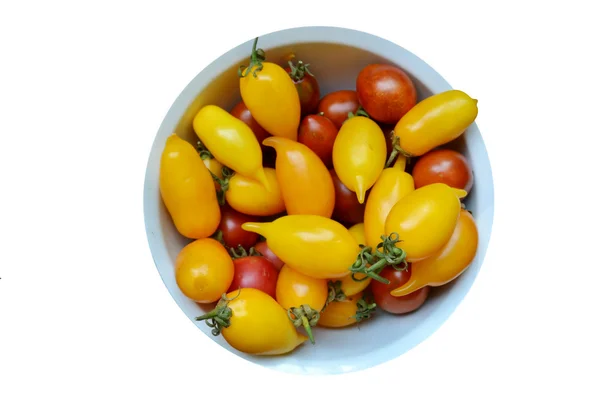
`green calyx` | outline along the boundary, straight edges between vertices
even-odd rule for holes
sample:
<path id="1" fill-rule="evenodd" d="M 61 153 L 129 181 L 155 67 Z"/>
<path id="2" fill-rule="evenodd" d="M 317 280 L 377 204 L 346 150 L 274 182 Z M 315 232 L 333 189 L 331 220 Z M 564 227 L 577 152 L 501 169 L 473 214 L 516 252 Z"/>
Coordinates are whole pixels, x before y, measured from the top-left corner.
<path id="1" fill-rule="evenodd" d="M 370 116 L 362 106 L 358 106 L 360 107 L 357 109 L 356 113 L 349 112 L 348 115 L 347 120 L 350 119 L 354 117 L 360 116 L 368 118 L 370 118 Z"/>
<path id="2" fill-rule="evenodd" d="M 252 256 L 262 256 L 262 254 L 256 250 L 252 246 L 249 251 L 245 251 L 247 250 L 242 246 L 238 244 L 237 248 L 229 248 L 229 253 L 231 254 L 231 258 L 234 260 L 240 258 Z"/>
<path id="3" fill-rule="evenodd" d="M 345 301 L 347 298 L 341 287 L 342 282 L 338 280 L 334 282 L 332 281 L 328 281 L 328 297 L 324 306 L 323 311 L 327 306 L 329 304 L 336 301 Z"/>
<path id="4" fill-rule="evenodd" d="M 225 293 L 222 294 L 221 298 L 213 310 L 201 316 L 195 318 L 196 321 L 200 321 L 204 320 L 208 326 L 212 328 L 211 332 L 213 336 L 219 336 L 223 328 L 228 328 L 231 324 L 232 311 L 228 304 L 229 302 L 237 298 L 241 292 L 241 288 L 237 295 L 232 298 L 227 298 Z"/>
<path id="5" fill-rule="evenodd" d="M 256 79 L 258 71 L 259 73 L 263 68 L 262 62 L 266 61 L 266 56 L 264 50 L 257 48 L 258 37 L 256 37 L 253 44 L 249 65 L 246 67 L 245 65 L 241 65 L 238 70 L 238 77 L 243 78 L 247 76 L 251 73 Z M 245 68 L 247 70 L 244 72 Z"/>
<path id="6" fill-rule="evenodd" d="M 406 259 L 406 254 L 404 250 L 395 245 L 400 242 L 398 233 L 393 232 L 389 236 L 381 235 L 382 242 L 377 245 L 374 254 L 371 247 L 360 245 L 361 250 L 354 264 L 349 268 L 352 273 L 351 277 L 354 281 L 359 282 L 371 278 L 388 285 L 390 281 L 378 275 L 384 267 L 391 266 L 398 270 L 405 270 L 408 266 Z M 355 275 L 360 273 L 366 276 L 358 279 Z"/>
<path id="7" fill-rule="evenodd" d="M 287 62 L 290 68 L 289 76 L 296 82 L 300 81 L 305 78 L 303 77 L 307 74 L 314 77 L 314 75 L 310 72 L 308 68 L 310 64 L 305 64 L 300 60 L 295 66 L 291 60 Z"/>
<path id="8" fill-rule="evenodd" d="M 403 150 L 400 146 L 399 141 L 399 137 L 394 134 L 396 133 L 392 130 L 389 134 L 393 137 L 392 142 L 392 151 L 386 163 L 385 168 L 392 166 L 398 154 L 402 154 L 407 160 L 408 163 L 413 156 L 413 155 Z"/>
<path id="9" fill-rule="evenodd" d="M 303 326 L 312 344 L 315 344 L 313 333 L 311 328 L 317 325 L 318 321 L 320 317 L 320 313 L 307 305 L 302 305 L 299 307 L 292 307 L 287 311 L 288 317 L 297 328 Z"/>

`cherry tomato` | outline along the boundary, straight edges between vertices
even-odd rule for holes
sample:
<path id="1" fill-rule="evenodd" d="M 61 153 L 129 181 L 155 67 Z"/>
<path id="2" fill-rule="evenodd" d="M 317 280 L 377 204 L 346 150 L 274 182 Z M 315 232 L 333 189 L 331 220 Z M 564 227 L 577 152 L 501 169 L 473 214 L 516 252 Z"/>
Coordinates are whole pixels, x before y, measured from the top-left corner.
<path id="1" fill-rule="evenodd" d="M 356 113 L 358 110 L 360 105 L 356 91 L 350 90 L 339 90 L 326 95 L 320 100 L 317 111 L 332 121 L 339 130 L 348 117 L 348 113 Z"/>
<path id="2" fill-rule="evenodd" d="M 237 350 L 249 354 L 263 356 L 277 355 L 289 353 L 309 339 L 298 332 L 288 315 L 286 310 L 274 299 L 262 291 L 252 288 L 244 288 L 229 293 L 221 298 L 214 309 L 207 313 L 196 318 L 197 322 L 204 320 L 212 329 L 212 334 L 217 336 L 222 334 L 227 343 Z"/>
<path id="3" fill-rule="evenodd" d="M 401 69 L 395 66 L 386 64 L 370 64 L 361 70 L 357 78 L 356 85 L 358 98 L 360 103 L 370 117 L 379 122 L 389 124 L 395 124 L 416 104 L 417 96 L 416 90 L 409 76 Z"/>
<path id="4" fill-rule="evenodd" d="M 416 310 L 422 306 L 428 297 L 430 289 L 429 287 L 424 287 L 408 295 L 399 297 L 395 297 L 390 294 L 390 291 L 403 285 L 410 280 L 411 273 L 411 265 L 405 270 L 398 271 L 391 267 L 385 267 L 380 273 L 380 275 L 391 282 L 387 284 L 374 280 L 371 284 L 371 289 L 375 302 L 379 308 L 389 313 L 396 314 L 405 314 Z"/>
<path id="5" fill-rule="evenodd" d="M 237 248 L 238 244 L 248 251 L 258 240 L 258 235 L 254 233 L 243 230 L 241 226 L 244 223 L 253 221 L 255 219 L 248 215 L 241 213 L 226 205 L 221 208 L 221 220 L 218 229 L 221 233 L 222 239 L 225 245 L 232 248 Z"/>
<path id="6" fill-rule="evenodd" d="M 308 69 L 309 64 L 305 64 L 301 61 L 298 61 L 297 65 L 294 65 L 292 61 L 288 61 L 289 66 L 285 68 L 295 84 L 300 99 L 301 109 L 301 115 L 307 115 L 316 112 L 320 97 L 320 88 L 318 82 L 312 73 Z"/>
<path id="7" fill-rule="evenodd" d="M 275 268 L 278 272 L 283 266 L 285 264 L 271 250 L 266 242 L 267 241 L 261 241 L 254 246 L 255 250 L 259 252 L 264 257 L 270 261 Z"/>
<path id="8" fill-rule="evenodd" d="M 246 288 L 251 287 L 263 291 L 275 299 L 276 293 L 276 288 L 279 272 L 269 260 L 261 256 L 244 256 L 233 259 L 234 267 L 234 274 L 232 282 L 227 292 L 234 292 L 240 288 Z"/>
<path id="9" fill-rule="evenodd" d="M 363 220 L 366 203 L 360 204 L 356 195 L 356 194 L 349 189 L 341 182 L 334 169 L 330 169 L 330 173 L 333 181 L 335 192 L 335 206 L 332 217 L 336 220 L 346 224 L 353 225 L 362 222 Z"/>
<path id="10" fill-rule="evenodd" d="M 276 166 L 275 171 L 287 214 L 292 215 L 302 214 L 323 216 L 329 218 L 332 214 L 335 204 L 335 193 L 332 179 L 327 168 L 320 158 L 304 144 L 282 137 L 270 137 L 264 140 L 265 145 L 274 147 L 277 153 Z"/>
<path id="11" fill-rule="evenodd" d="M 346 300 L 330 302 L 322 312 L 317 325 L 329 328 L 340 328 L 352 325 L 362 320 L 370 318 L 371 314 L 375 309 L 375 303 L 368 304 L 363 298 L 363 293 L 361 292 L 348 297 Z"/>
<path id="12" fill-rule="evenodd" d="M 220 211 L 215 185 L 209 171 L 192 145 L 174 134 L 167 138 L 160 162 L 159 189 L 163 202 L 178 232 L 185 237 L 192 239 L 198 239 L 205 238 L 213 234 L 219 225 Z"/>
<path id="13" fill-rule="evenodd" d="M 235 210 L 244 214 L 256 216 L 269 216 L 278 214 L 285 211 L 285 205 L 277 178 L 275 170 L 271 168 L 264 167 L 265 178 L 269 185 L 270 190 L 268 190 L 261 184 L 255 180 L 251 179 L 239 174 L 235 174 L 229 180 L 228 189 L 225 193 L 225 198 L 228 204 Z"/>
<path id="14" fill-rule="evenodd" d="M 420 157 L 414 165 L 412 172 L 416 188 L 428 185 L 434 183 L 444 183 L 452 187 L 465 190 L 469 194 L 473 184 L 473 174 L 469 163 L 465 156 L 456 151 L 448 149 L 437 149 L 429 152 Z"/>
<path id="15" fill-rule="evenodd" d="M 234 264 L 226 249 L 217 241 L 211 238 L 206 238 L 193 241 L 184 247 L 177 256 L 175 263 L 175 274 L 176 282 L 182 293 L 189 298 L 199 303 L 211 303 L 217 301 L 229 287 L 233 279 L 234 271 Z"/>
<path id="16" fill-rule="evenodd" d="M 299 128 L 298 141 L 311 149 L 323 162 L 327 168 L 333 167 L 332 160 L 332 152 L 334 143 L 339 129 L 326 117 L 319 115 L 307 115 L 302 121 Z"/>

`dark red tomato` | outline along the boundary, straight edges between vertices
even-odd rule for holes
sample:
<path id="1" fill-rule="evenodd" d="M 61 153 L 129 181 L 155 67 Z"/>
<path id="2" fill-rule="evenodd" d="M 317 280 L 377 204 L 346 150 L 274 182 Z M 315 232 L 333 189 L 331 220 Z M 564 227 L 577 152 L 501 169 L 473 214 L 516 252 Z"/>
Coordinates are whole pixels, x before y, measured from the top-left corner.
<path id="1" fill-rule="evenodd" d="M 271 250 L 267 245 L 266 241 L 261 241 L 254 246 L 255 250 L 259 252 L 265 258 L 271 262 L 271 263 L 278 272 L 284 266 L 284 262 L 279 259 Z"/>
<path id="2" fill-rule="evenodd" d="M 240 288 L 254 288 L 263 291 L 275 299 L 276 293 L 276 285 L 279 272 L 269 260 L 261 256 L 247 256 L 239 258 L 233 260 L 234 264 L 234 276 L 231 284 L 229 288 L 228 293 L 238 290 Z"/>
<path id="3" fill-rule="evenodd" d="M 339 129 L 347 118 L 349 112 L 356 113 L 358 110 L 360 105 L 356 91 L 352 90 L 342 90 L 333 92 L 326 95 L 321 99 L 318 105 L 318 113 L 322 112 L 324 116 L 331 120 L 338 129 Z"/>
<path id="4" fill-rule="evenodd" d="M 357 78 L 356 85 L 359 102 L 372 119 L 385 124 L 396 124 L 404 114 L 405 114 L 416 104 L 417 98 L 417 92 L 410 78 L 404 71 L 397 67 L 385 64 L 370 64 L 361 70 Z"/>
<path id="5" fill-rule="evenodd" d="M 332 157 L 332 152 L 334 143 L 339 129 L 326 117 L 319 115 L 309 115 L 304 117 L 299 127 L 298 142 L 308 146 L 324 163 L 329 168 L 333 168 Z"/>
<path id="6" fill-rule="evenodd" d="M 287 71 L 294 82 L 299 95 L 301 106 L 301 114 L 304 115 L 315 113 L 320 99 L 320 88 L 318 82 L 308 69 L 308 64 L 304 64 L 301 60 L 296 65 L 292 64 L 284 69 Z"/>
<path id="7" fill-rule="evenodd" d="M 456 151 L 448 149 L 438 149 L 429 152 L 420 157 L 415 164 L 412 171 L 415 187 L 417 188 L 434 183 L 444 183 L 454 188 L 463 189 L 468 192 L 472 189 L 473 183 L 473 173 L 469 163 L 465 156 Z"/>
<path id="8" fill-rule="evenodd" d="M 258 234 L 246 231 L 242 227 L 243 223 L 255 221 L 255 218 L 239 212 L 226 205 L 221 208 L 221 220 L 218 229 L 222 234 L 222 239 L 225 245 L 229 247 L 236 248 L 240 244 L 244 249 L 249 250 L 258 240 Z"/>
<path id="9" fill-rule="evenodd" d="M 335 193 L 335 205 L 332 217 L 333 219 L 346 225 L 352 225 L 363 222 L 366 204 L 366 200 L 363 204 L 359 204 L 356 194 L 349 189 L 341 182 L 334 169 L 329 169 L 333 180 Z"/>
<path id="10" fill-rule="evenodd" d="M 258 123 L 253 117 L 243 101 L 241 101 L 235 105 L 231 111 L 230 114 L 239 119 L 249 126 L 257 138 L 261 146 L 263 154 L 263 165 L 269 167 L 274 167 L 276 153 L 274 148 L 262 145 L 263 140 L 271 135 L 263 128 Z"/>
<path id="11" fill-rule="evenodd" d="M 375 280 L 372 280 L 370 285 L 374 300 L 378 307 L 389 313 L 396 314 L 405 314 L 416 310 L 422 306 L 429 295 L 430 287 L 426 286 L 408 295 L 399 297 L 395 297 L 390 294 L 390 291 L 405 284 L 410 278 L 410 266 L 405 271 L 398 271 L 391 267 L 385 267 L 379 275 L 384 278 L 390 281 L 388 285 Z"/>

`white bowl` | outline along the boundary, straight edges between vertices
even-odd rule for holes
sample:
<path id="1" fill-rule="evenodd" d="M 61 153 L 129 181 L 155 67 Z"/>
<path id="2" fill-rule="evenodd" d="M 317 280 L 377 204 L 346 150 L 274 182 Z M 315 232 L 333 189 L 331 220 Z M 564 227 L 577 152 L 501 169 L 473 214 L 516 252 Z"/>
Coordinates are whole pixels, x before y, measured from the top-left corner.
<path id="1" fill-rule="evenodd" d="M 484 143 L 475 123 L 452 146 L 462 151 L 470 162 L 474 171 L 474 186 L 466 201 L 476 220 L 480 236 L 478 252 L 470 267 L 456 280 L 445 286 L 432 291 L 426 303 L 417 311 L 408 315 L 396 316 L 378 311 L 374 318 L 356 327 L 334 330 L 315 328 L 316 346 L 307 342 L 288 355 L 273 357 L 256 357 L 238 352 L 229 346 L 221 336 L 214 337 L 204 322 L 197 322 L 193 319 L 207 310 L 181 294 L 174 279 L 174 261 L 178 253 L 189 241 L 178 234 L 161 200 L 158 187 L 159 161 L 167 137 L 174 132 L 195 144 L 196 139 L 192 127 L 192 119 L 202 105 L 213 104 L 229 109 L 240 100 L 237 72 L 239 64 L 247 64 L 254 37 L 246 42 L 222 55 L 197 75 L 176 99 L 160 127 L 150 154 L 145 180 L 144 207 L 147 238 L 157 268 L 170 293 L 188 318 L 206 335 L 239 356 L 269 368 L 300 374 L 336 374 L 364 369 L 395 358 L 416 346 L 436 331 L 452 313 L 472 286 L 483 261 L 489 241 L 493 219 L 494 197 L 491 168 Z M 311 70 L 319 81 L 323 95 L 338 89 L 355 89 L 355 80 L 360 70 L 369 63 L 380 62 L 395 64 L 408 73 L 417 88 L 419 99 L 450 89 L 450 85 L 434 70 L 415 55 L 393 43 L 372 35 L 352 30 L 328 27 L 302 27 L 275 32 L 259 38 L 259 47 L 265 50 L 269 61 L 279 62 L 285 55 L 292 51 L 301 59 L 311 64 Z M 479 105 L 485 107 L 485 99 L 479 99 Z"/>

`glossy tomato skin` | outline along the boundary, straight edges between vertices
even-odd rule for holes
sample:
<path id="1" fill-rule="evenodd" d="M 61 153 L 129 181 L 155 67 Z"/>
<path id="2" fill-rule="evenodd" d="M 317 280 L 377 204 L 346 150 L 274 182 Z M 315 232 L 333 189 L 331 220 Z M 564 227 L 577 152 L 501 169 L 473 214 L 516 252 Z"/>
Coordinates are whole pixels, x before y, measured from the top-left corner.
<path id="1" fill-rule="evenodd" d="M 299 96 L 301 107 L 301 114 L 304 116 L 316 112 L 320 97 L 320 88 L 316 78 L 305 72 L 300 79 L 292 79 L 295 85 Z M 291 69 L 289 66 L 285 68 L 285 72 L 291 73 Z"/>
<path id="2" fill-rule="evenodd" d="M 330 173 L 333 181 L 335 192 L 335 208 L 332 216 L 335 220 L 343 223 L 347 225 L 353 225 L 362 222 L 363 220 L 366 204 L 366 202 L 362 204 L 358 201 L 356 194 L 349 189 L 341 182 L 334 169 L 330 169 Z"/>
<path id="3" fill-rule="evenodd" d="M 270 190 L 268 190 L 256 180 L 251 179 L 239 174 L 235 174 L 229 181 L 229 188 L 225 193 L 225 198 L 227 202 L 232 208 L 241 213 L 254 216 L 270 216 L 278 214 L 285 211 L 285 205 L 277 179 L 275 170 L 268 167 L 264 167 L 265 178 L 269 184 Z"/>
<path id="4" fill-rule="evenodd" d="M 299 128 L 298 141 L 311 149 L 323 162 L 327 168 L 333 167 L 332 160 L 332 155 L 333 147 L 338 130 L 334 123 L 326 117 L 318 115 L 307 115 L 302 121 Z"/>
<path id="5" fill-rule="evenodd" d="M 230 206 L 226 205 L 221 208 L 221 221 L 218 228 L 222 234 L 222 239 L 226 246 L 236 248 L 240 245 L 245 249 L 248 250 L 258 241 L 258 235 L 254 233 L 248 232 L 242 229 L 241 224 L 252 221 L 256 218 L 243 214 L 233 209 Z"/>
<path id="6" fill-rule="evenodd" d="M 261 256 L 248 256 L 239 258 L 233 260 L 234 266 L 234 273 L 232 282 L 227 292 L 233 292 L 241 288 L 254 288 L 262 291 L 275 299 L 276 293 L 276 288 L 279 271 L 273 265 L 269 260 Z"/>
<path id="7" fill-rule="evenodd" d="M 259 252 L 264 257 L 271 262 L 275 269 L 279 271 L 283 267 L 284 263 L 273 252 L 269 247 L 266 241 L 261 241 L 254 246 L 255 250 Z"/>
<path id="8" fill-rule="evenodd" d="M 469 193 L 472 188 L 473 182 L 473 173 L 470 165 L 465 156 L 458 152 L 450 149 L 438 149 L 429 152 L 420 157 L 413 167 L 412 174 L 415 181 L 415 187 L 417 188 L 434 183 L 444 183 L 451 187 L 462 189 Z"/>
<path id="9" fill-rule="evenodd" d="M 371 288 L 374 300 L 379 308 L 389 313 L 396 314 L 405 314 L 416 310 L 422 306 L 428 297 L 430 289 L 428 286 L 422 288 L 408 295 L 400 297 L 395 297 L 390 294 L 390 291 L 405 284 L 410 279 L 411 273 L 411 265 L 407 269 L 402 271 L 398 271 L 391 267 L 386 267 L 381 271 L 380 276 L 390 281 L 388 285 L 375 280 L 371 282 Z"/>
<path id="10" fill-rule="evenodd" d="M 356 91 L 352 90 L 340 90 L 338 91 L 332 92 L 324 96 L 319 102 L 317 112 L 322 113 L 326 117 L 331 120 L 338 129 L 340 129 L 343 123 L 348 117 L 348 112 L 356 113 L 360 105 Z"/>
<path id="11" fill-rule="evenodd" d="M 409 76 L 401 69 L 392 65 L 384 64 L 371 64 L 362 69 L 357 78 L 356 84 L 358 100 L 367 113 L 375 120 L 387 124 L 395 124 L 416 104 L 417 98 L 417 92 Z"/>
<path id="12" fill-rule="evenodd" d="M 273 166 L 275 158 L 275 153 L 273 149 L 266 146 L 262 145 L 263 140 L 271 135 L 253 118 L 251 113 L 242 100 L 240 102 L 235 105 L 230 112 L 233 116 L 239 119 L 247 125 L 248 125 L 255 135 L 258 141 L 261 145 L 263 156 L 263 166 Z"/>

